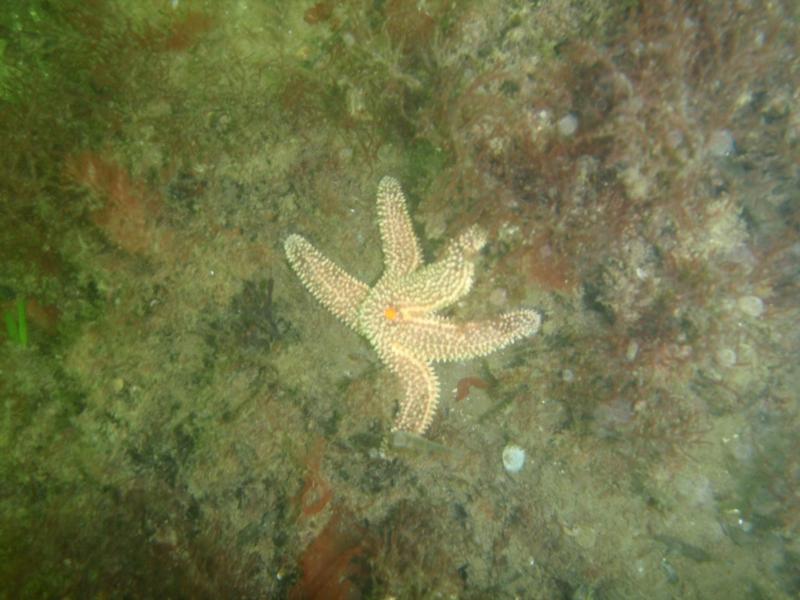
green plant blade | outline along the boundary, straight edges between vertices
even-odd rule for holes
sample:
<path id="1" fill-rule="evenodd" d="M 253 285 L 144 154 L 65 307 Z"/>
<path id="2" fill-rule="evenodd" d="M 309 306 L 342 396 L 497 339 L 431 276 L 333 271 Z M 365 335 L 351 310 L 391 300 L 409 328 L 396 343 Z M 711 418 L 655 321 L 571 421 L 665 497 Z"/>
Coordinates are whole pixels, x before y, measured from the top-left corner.
<path id="1" fill-rule="evenodd" d="M 20 298 L 17 301 L 17 322 L 18 342 L 23 347 L 27 347 L 28 339 L 28 333 L 26 313 L 26 304 L 24 299 Z"/>
<path id="2" fill-rule="evenodd" d="M 18 332 L 16 323 L 13 315 L 9 310 L 4 313 L 4 318 L 6 325 L 7 332 L 9 340 L 13 342 L 13 343 L 17 343 L 18 339 Z"/>

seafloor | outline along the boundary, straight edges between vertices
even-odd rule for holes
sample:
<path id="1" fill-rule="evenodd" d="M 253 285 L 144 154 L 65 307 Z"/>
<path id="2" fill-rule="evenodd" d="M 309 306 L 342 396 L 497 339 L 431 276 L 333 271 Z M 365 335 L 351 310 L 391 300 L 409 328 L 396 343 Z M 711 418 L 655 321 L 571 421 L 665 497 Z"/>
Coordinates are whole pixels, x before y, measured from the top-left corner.
<path id="1" fill-rule="evenodd" d="M 800 56 L 800 9 L 795 1 L 431 0 L 214 1 L 6 0 L 0 7 L 0 311 L 5 313 L 0 358 L 0 598 L 203 598 L 780 599 L 800 596 L 800 360 Z M 488 232 L 473 291 L 447 313 L 458 320 L 487 318 L 515 308 L 534 308 L 544 316 L 540 333 L 484 358 L 438 365 L 442 405 L 425 437 L 390 432 L 402 390 L 367 342 L 322 309 L 286 263 L 282 240 L 299 232 L 356 277 L 373 284 L 384 267 L 374 209 L 377 182 L 387 174 L 402 182 L 426 261 L 441 256 L 448 240 L 476 222 Z M 504 468 L 503 451 L 514 447 L 522 468 Z"/>

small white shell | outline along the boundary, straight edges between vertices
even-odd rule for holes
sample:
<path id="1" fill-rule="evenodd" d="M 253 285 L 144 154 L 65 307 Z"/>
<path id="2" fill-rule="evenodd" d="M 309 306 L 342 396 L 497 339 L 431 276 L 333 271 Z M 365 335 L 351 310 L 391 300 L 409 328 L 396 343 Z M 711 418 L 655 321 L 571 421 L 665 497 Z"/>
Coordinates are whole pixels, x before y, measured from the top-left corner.
<path id="1" fill-rule="evenodd" d="M 526 454 L 524 449 L 514 444 L 508 444 L 503 450 L 502 455 L 502 459 L 505 470 L 510 473 L 518 473 L 522 468 L 526 459 Z"/>
<path id="2" fill-rule="evenodd" d="M 752 317 L 759 317 L 763 313 L 764 307 L 763 301 L 759 297 L 750 295 L 746 296 L 740 297 L 737 302 L 739 309 L 744 313 Z"/>

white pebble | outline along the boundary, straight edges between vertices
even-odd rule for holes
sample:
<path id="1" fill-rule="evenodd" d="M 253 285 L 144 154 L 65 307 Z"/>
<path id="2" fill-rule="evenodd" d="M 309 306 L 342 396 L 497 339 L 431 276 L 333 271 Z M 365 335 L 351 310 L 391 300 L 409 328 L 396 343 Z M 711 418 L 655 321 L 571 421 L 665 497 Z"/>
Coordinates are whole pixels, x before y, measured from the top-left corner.
<path id="1" fill-rule="evenodd" d="M 728 368 L 735 366 L 737 361 L 737 357 L 736 353 L 733 349 L 729 348 L 723 348 L 718 351 L 717 356 L 718 363 L 723 367 Z"/>
<path id="2" fill-rule="evenodd" d="M 525 463 L 526 455 L 525 450 L 517 445 L 509 444 L 503 450 L 502 455 L 502 459 L 505 470 L 510 473 L 516 473 L 520 471 Z"/>
<path id="3" fill-rule="evenodd" d="M 723 129 L 714 131 L 711 135 L 708 142 L 708 150 L 712 156 L 720 158 L 729 156 L 734 152 L 735 144 L 733 136 L 730 131 Z"/>
<path id="4" fill-rule="evenodd" d="M 558 121 L 557 125 L 559 133 L 563 136 L 568 137 L 574 134 L 577 129 L 578 123 L 577 117 L 572 114 L 567 114 Z"/>
<path id="5" fill-rule="evenodd" d="M 740 310 L 744 313 L 752 317 L 759 317 L 763 312 L 764 307 L 763 302 L 759 297 L 750 295 L 752 296 L 743 296 L 738 299 L 737 304 Z"/>
<path id="6" fill-rule="evenodd" d="M 635 359 L 638 354 L 639 347 L 637 342 L 635 340 L 631 340 L 628 345 L 626 350 L 626 354 L 625 359 L 626 357 L 627 362 L 631 362 Z"/>

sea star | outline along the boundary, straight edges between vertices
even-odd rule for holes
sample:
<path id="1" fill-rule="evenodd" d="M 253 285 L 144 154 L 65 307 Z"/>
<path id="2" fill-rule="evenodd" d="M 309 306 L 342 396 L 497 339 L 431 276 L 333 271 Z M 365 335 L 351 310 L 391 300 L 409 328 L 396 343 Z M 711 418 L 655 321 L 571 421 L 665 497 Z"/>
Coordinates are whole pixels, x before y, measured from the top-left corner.
<path id="1" fill-rule="evenodd" d="M 398 376 L 405 390 L 394 428 L 423 435 L 430 425 L 438 404 L 439 383 L 431 363 L 463 360 L 486 355 L 538 330 L 541 318 L 535 310 L 512 311 L 486 321 L 458 323 L 435 313 L 453 304 L 468 293 L 473 284 L 475 259 L 486 241 L 486 234 L 477 226 L 472 226 L 449 244 L 442 259 L 424 266 L 399 182 L 390 177 L 384 177 L 378 185 L 377 209 L 385 266 L 382 276 L 372 288 L 346 272 L 324 256 L 301 235 L 289 235 L 284 244 L 288 261 L 307 289 L 328 309 L 343 322 L 368 339 L 385 365 Z"/>

